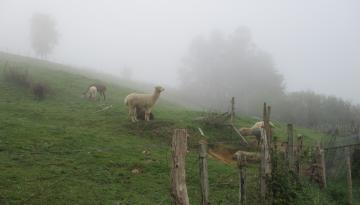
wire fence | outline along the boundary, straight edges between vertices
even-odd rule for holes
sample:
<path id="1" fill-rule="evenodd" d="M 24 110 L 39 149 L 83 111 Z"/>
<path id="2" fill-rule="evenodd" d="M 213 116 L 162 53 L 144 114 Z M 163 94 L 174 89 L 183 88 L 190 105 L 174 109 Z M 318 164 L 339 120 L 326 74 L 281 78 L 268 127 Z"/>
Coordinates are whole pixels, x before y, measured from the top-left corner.
<path id="1" fill-rule="evenodd" d="M 360 176 L 358 170 L 360 168 L 358 159 L 360 158 L 360 143 L 359 136 L 355 135 L 344 137 L 333 136 L 325 142 L 325 157 L 327 185 L 328 188 L 331 192 L 331 196 L 336 200 L 346 197 L 349 204 L 356 201 L 359 202 L 360 200 L 359 195 L 360 185 L 357 181 Z"/>

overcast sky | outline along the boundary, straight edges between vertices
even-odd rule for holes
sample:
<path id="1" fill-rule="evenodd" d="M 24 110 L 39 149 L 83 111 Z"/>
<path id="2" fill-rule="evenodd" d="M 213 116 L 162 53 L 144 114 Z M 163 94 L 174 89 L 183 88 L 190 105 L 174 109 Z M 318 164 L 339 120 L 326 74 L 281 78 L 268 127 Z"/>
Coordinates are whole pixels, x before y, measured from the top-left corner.
<path id="1" fill-rule="evenodd" d="M 192 39 L 200 35 L 207 36 L 214 28 L 230 34 L 239 26 L 247 26 L 251 30 L 254 42 L 261 48 L 273 56 L 277 70 L 284 75 L 287 91 L 312 90 L 321 93 L 339 96 L 360 104 L 360 1 L 332 0 L 273 1 L 237 0 L 232 1 L 194 0 L 185 1 L 157 0 L 112 0 L 0 0 L 0 50 L 26 55 L 34 55 L 30 45 L 30 18 L 34 12 L 48 13 L 56 19 L 58 29 L 61 34 L 59 43 L 50 59 L 72 65 L 89 67 L 117 75 L 121 75 L 121 70 L 126 66 L 134 69 L 133 78 L 140 80 L 160 84 L 177 86 L 177 71 L 181 64 L 181 59 L 186 53 Z"/>

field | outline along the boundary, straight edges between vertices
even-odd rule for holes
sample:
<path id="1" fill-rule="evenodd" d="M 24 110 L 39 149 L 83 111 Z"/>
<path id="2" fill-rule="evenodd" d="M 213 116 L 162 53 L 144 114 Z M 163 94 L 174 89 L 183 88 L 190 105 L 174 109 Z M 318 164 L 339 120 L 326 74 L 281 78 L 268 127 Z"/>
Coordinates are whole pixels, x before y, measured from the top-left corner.
<path id="1" fill-rule="evenodd" d="M 187 184 L 191 204 L 199 204 L 200 196 L 196 145 L 201 136 L 196 129 L 201 126 L 211 142 L 239 140 L 234 132 L 224 127 L 206 127 L 193 120 L 204 114 L 170 102 L 166 98 L 166 94 L 161 98 L 154 111 L 155 120 L 150 122 L 130 123 L 127 117 L 127 110 L 123 103 L 124 97 L 134 90 L 114 83 L 106 82 L 108 89 L 106 102 L 101 101 L 91 102 L 80 96 L 92 82 L 101 82 L 101 79 L 93 79 L 62 65 L 0 53 L 0 204 L 171 204 L 170 192 L 169 164 L 170 150 L 169 143 L 174 128 L 188 128 L 190 136 L 187 163 Z M 210 199 L 212 204 L 236 204 L 238 199 L 238 178 L 236 165 L 210 157 L 209 161 Z M 50 89 L 50 93 L 43 101 L 36 100 L 29 90 L 3 79 L 3 72 L 6 62 L 20 69 L 26 69 L 33 81 L 46 83 Z M 308 204 L 331 204 L 329 198 L 314 186 L 306 184 L 308 192 L 299 191 L 299 196 L 295 204 L 303 204 L 306 198 Z M 258 204 L 258 184 L 258 166 L 251 163 L 248 172 L 249 185 L 248 198 L 249 204 Z M 296 132 L 305 134 L 305 142 L 309 143 L 321 138 L 321 134 L 305 129 L 297 129 Z M 239 127 L 251 125 L 257 120 L 241 116 L 236 122 Z M 286 136 L 284 123 L 277 123 L 278 127 L 275 132 L 281 141 Z M 114 107 L 101 112 L 95 112 L 101 109 L 103 102 Z M 234 142 L 231 146 L 232 150 L 241 145 Z"/>

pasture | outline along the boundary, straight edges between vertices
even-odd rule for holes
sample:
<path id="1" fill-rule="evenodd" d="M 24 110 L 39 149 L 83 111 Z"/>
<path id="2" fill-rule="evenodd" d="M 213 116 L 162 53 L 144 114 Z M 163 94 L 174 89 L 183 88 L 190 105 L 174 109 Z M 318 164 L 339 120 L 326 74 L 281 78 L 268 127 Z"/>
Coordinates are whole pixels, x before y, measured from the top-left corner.
<path id="1" fill-rule="evenodd" d="M 192 119 L 204 114 L 199 111 L 194 111 L 182 106 L 169 102 L 162 96 L 153 111 L 156 117 L 154 121 L 131 123 L 128 118 L 128 112 L 123 102 L 124 97 L 135 90 L 115 84 L 104 82 L 107 86 L 106 101 L 89 101 L 80 97 L 90 83 L 103 82 L 99 79 L 92 79 L 61 65 L 0 53 L 0 204 L 171 204 L 169 172 L 170 140 L 174 128 L 188 128 L 190 135 L 190 148 L 187 158 L 187 185 L 191 204 L 199 204 L 200 194 L 197 151 L 195 146 L 202 137 L 196 128 L 202 127 L 211 142 L 239 139 L 235 134 L 224 128 L 205 127 Z M 211 156 L 209 162 L 210 200 L 212 204 L 236 204 L 238 197 L 237 171 L 235 163 L 226 163 Z M 3 68 L 6 62 L 28 70 L 31 78 L 48 84 L 51 91 L 45 100 L 39 101 L 28 90 L 3 80 Z M 294 204 L 332 204 L 332 200 L 315 186 L 306 183 L 306 192 L 299 190 L 298 197 Z M 257 204 L 258 164 L 251 164 L 249 168 L 249 204 Z M 323 136 L 315 131 L 304 129 L 298 129 L 295 131 L 304 134 L 306 144 Z M 256 120 L 250 118 L 242 117 L 235 120 L 239 127 L 251 126 Z M 281 140 L 285 135 L 285 126 L 277 122 L 276 134 Z M 114 107 L 98 113 L 104 103 Z M 240 146 L 236 144 L 228 145 L 232 148 Z"/>

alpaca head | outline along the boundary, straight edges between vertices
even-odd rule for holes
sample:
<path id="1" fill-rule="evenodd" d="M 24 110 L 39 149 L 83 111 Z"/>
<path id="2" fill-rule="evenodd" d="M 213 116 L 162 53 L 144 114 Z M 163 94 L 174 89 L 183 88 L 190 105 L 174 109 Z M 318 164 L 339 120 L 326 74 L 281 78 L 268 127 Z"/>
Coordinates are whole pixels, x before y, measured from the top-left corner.
<path id="1" fill-rule="evenodd" d="M 155 88 L 155 92 L 160 93 L 165 90 L 164 88 L 160 86 L 156 86 Z"/>

